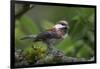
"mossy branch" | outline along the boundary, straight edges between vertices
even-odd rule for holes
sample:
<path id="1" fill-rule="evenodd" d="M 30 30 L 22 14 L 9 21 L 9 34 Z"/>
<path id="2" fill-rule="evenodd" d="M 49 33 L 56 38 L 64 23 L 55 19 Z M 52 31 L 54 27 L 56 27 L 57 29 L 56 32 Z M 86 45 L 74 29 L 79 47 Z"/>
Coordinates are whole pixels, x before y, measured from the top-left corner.
<path id="1" fill-rule="evenodd" d="M 23 51 L 18 49 L 18 51 L 16 48 L 15 53 L 15 59 L 16 63 L 15 61 L 15 67 L 26 66 L 30 66 L 34 65 L 32 66 L 39 65 L 52 64 L 65 63 L 73 62 L 71 63 L 75 62 L 79 62 L 90 61 L 94 61 L 94 60 L 93 56 L 91 59 L 87 60 L 83 58 L 77 59 L 79 58 L 66 56 L 65 57 L 64 53 L 57 49 L 53 47 L 51 48 L 49 48 L 51 49 L 46 51 L 48 51 L 44 58 L 36 59 L 38 58 L 32 58 L 36 60 L 32 61 L 34 63 L 29 63 L 27 59 L 26 60 L 24 53 L 23 55 Z M 32 48 L 34 48 L 33 45 Z M 27 55 L 26 54 L 26 56 L 27 56 Z"/>

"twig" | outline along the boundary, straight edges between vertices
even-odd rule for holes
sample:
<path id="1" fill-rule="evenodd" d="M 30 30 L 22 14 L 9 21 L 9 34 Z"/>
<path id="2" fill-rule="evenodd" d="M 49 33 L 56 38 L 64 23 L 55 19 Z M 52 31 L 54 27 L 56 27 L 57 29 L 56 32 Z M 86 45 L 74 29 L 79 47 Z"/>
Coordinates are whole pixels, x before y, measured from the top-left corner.
<path id="1" fill-rule="evenodd" d="M 19 18 L 28 11 L 34 7 L 36 7 L 32 4 L 25 4 L 20 7 L 22 7 L 19 11 L 15 16 L 15 18 L 19 19 L 17 18 Z M 16 12 L 15 11 L 15 13 L 16 13 Z"/>

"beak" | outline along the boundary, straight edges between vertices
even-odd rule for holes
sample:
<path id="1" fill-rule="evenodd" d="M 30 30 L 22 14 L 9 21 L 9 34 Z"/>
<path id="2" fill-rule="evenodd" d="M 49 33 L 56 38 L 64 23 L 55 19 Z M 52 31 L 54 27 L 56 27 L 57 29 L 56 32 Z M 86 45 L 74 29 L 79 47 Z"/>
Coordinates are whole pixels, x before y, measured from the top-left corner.
<path id="1" fill-rule="evenodd" d="M 70 29 L 68 25 L 64 28 L 66 29 Z"/>

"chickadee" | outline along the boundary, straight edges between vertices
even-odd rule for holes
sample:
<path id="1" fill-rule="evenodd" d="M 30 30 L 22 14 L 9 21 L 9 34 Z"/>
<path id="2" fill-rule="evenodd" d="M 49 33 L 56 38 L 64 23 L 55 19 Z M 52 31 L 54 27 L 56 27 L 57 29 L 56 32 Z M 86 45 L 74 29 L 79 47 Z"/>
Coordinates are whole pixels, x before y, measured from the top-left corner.
<path id="1" fill-rule="evenodd" d="M 32 35 L 28 35 L 21 38 L 22 40 L 27 39 L 32 39 L 34 43 L 35 42 L 41 41 L 47 44 L 49 44 L 50 47 L 50 44 L 53 44 L 49 41 L 53 39 L 59 40 L 57 39 L 63 39 L 66 33 L 67 35 L 68 33 L 69 26 L 67 21 L 63 20 L 62 20 L 60 21 L 50 29 L 49 29 L 44 32 L 42 32 L 36 35 L 37 36 Z"/>
<path id="2" fill-rule="evenodd" d="M 68 33 L 69 26 L 67 21 L 63 20 L 62 20 L 60 21 L 50 29 L 48 29 L 44 32 L 42 32 L 36 35 L 37 36 L 33 35 L 27 35 L 22 37 L 21 40 L 30 39 L 34 42 L 38 42 L 41 41 L 47 45 L 47 52 L 48 50 L 47 54 L 51 53 L 56 54 L 58 53 L 53 52 L 54 46 L 53 44 L 55 44 L 53 43 L 59 39 L 63 39 L 65 36 L 66 38 L 66 36 Z"/>

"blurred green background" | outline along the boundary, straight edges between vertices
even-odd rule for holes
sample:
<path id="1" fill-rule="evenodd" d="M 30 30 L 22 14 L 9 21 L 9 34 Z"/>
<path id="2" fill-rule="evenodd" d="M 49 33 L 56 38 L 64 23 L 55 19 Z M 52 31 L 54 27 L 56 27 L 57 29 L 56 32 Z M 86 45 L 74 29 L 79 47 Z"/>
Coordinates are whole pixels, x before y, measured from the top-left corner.
<path id="1" fill-rule="evenodd" d="M 21 18 L 15 20 L 15 47 L 19 49 L 29 49 L 33 44 L 33 42 L 29 40 L 25 40 L 25 41 L 20 40 L 21 37 L 25 35 L 27 35 L 34 34 L 34 35 L 39 33 L 40 32 L 45 31 L 45 30 L 50 28 L 54 25 L 59 21 L 63 19 L 69 22 L 69 26 L 70 26 L 68 37 L 67 37 L 62 41 L 56 43 L 55 46 L 57 48 L 63 52 L 65 52 L 63 53 L 67 56 L 81 58 L 89 59 L 90 58 L 94 55 L 95 48 L 94 50 L 95 42 L 94 44 L 95 40 L 94 41 L 95 37 L 95 32 L 94 27 L 95 23 L 94 19 L 95 14 L 95 10 L 94 8 L 76 7 L 69 7 L 51 6 L 39 5 L 35 5 L 35 7 L 34 7 L 30 10 L 25 13 Z M 36 44 L 35 43 L 36 47 L 43 48 L 40 50 L 44 50 L 46 49 L 46 45 L 44 45 L 44 44 L 40 42 L 41 43 Z M 15 8 L 15 12 L 17 13 L 18 12 L 20 8 L 20 3 L 19 5 L 18 3 L 19 7 Z"/>

